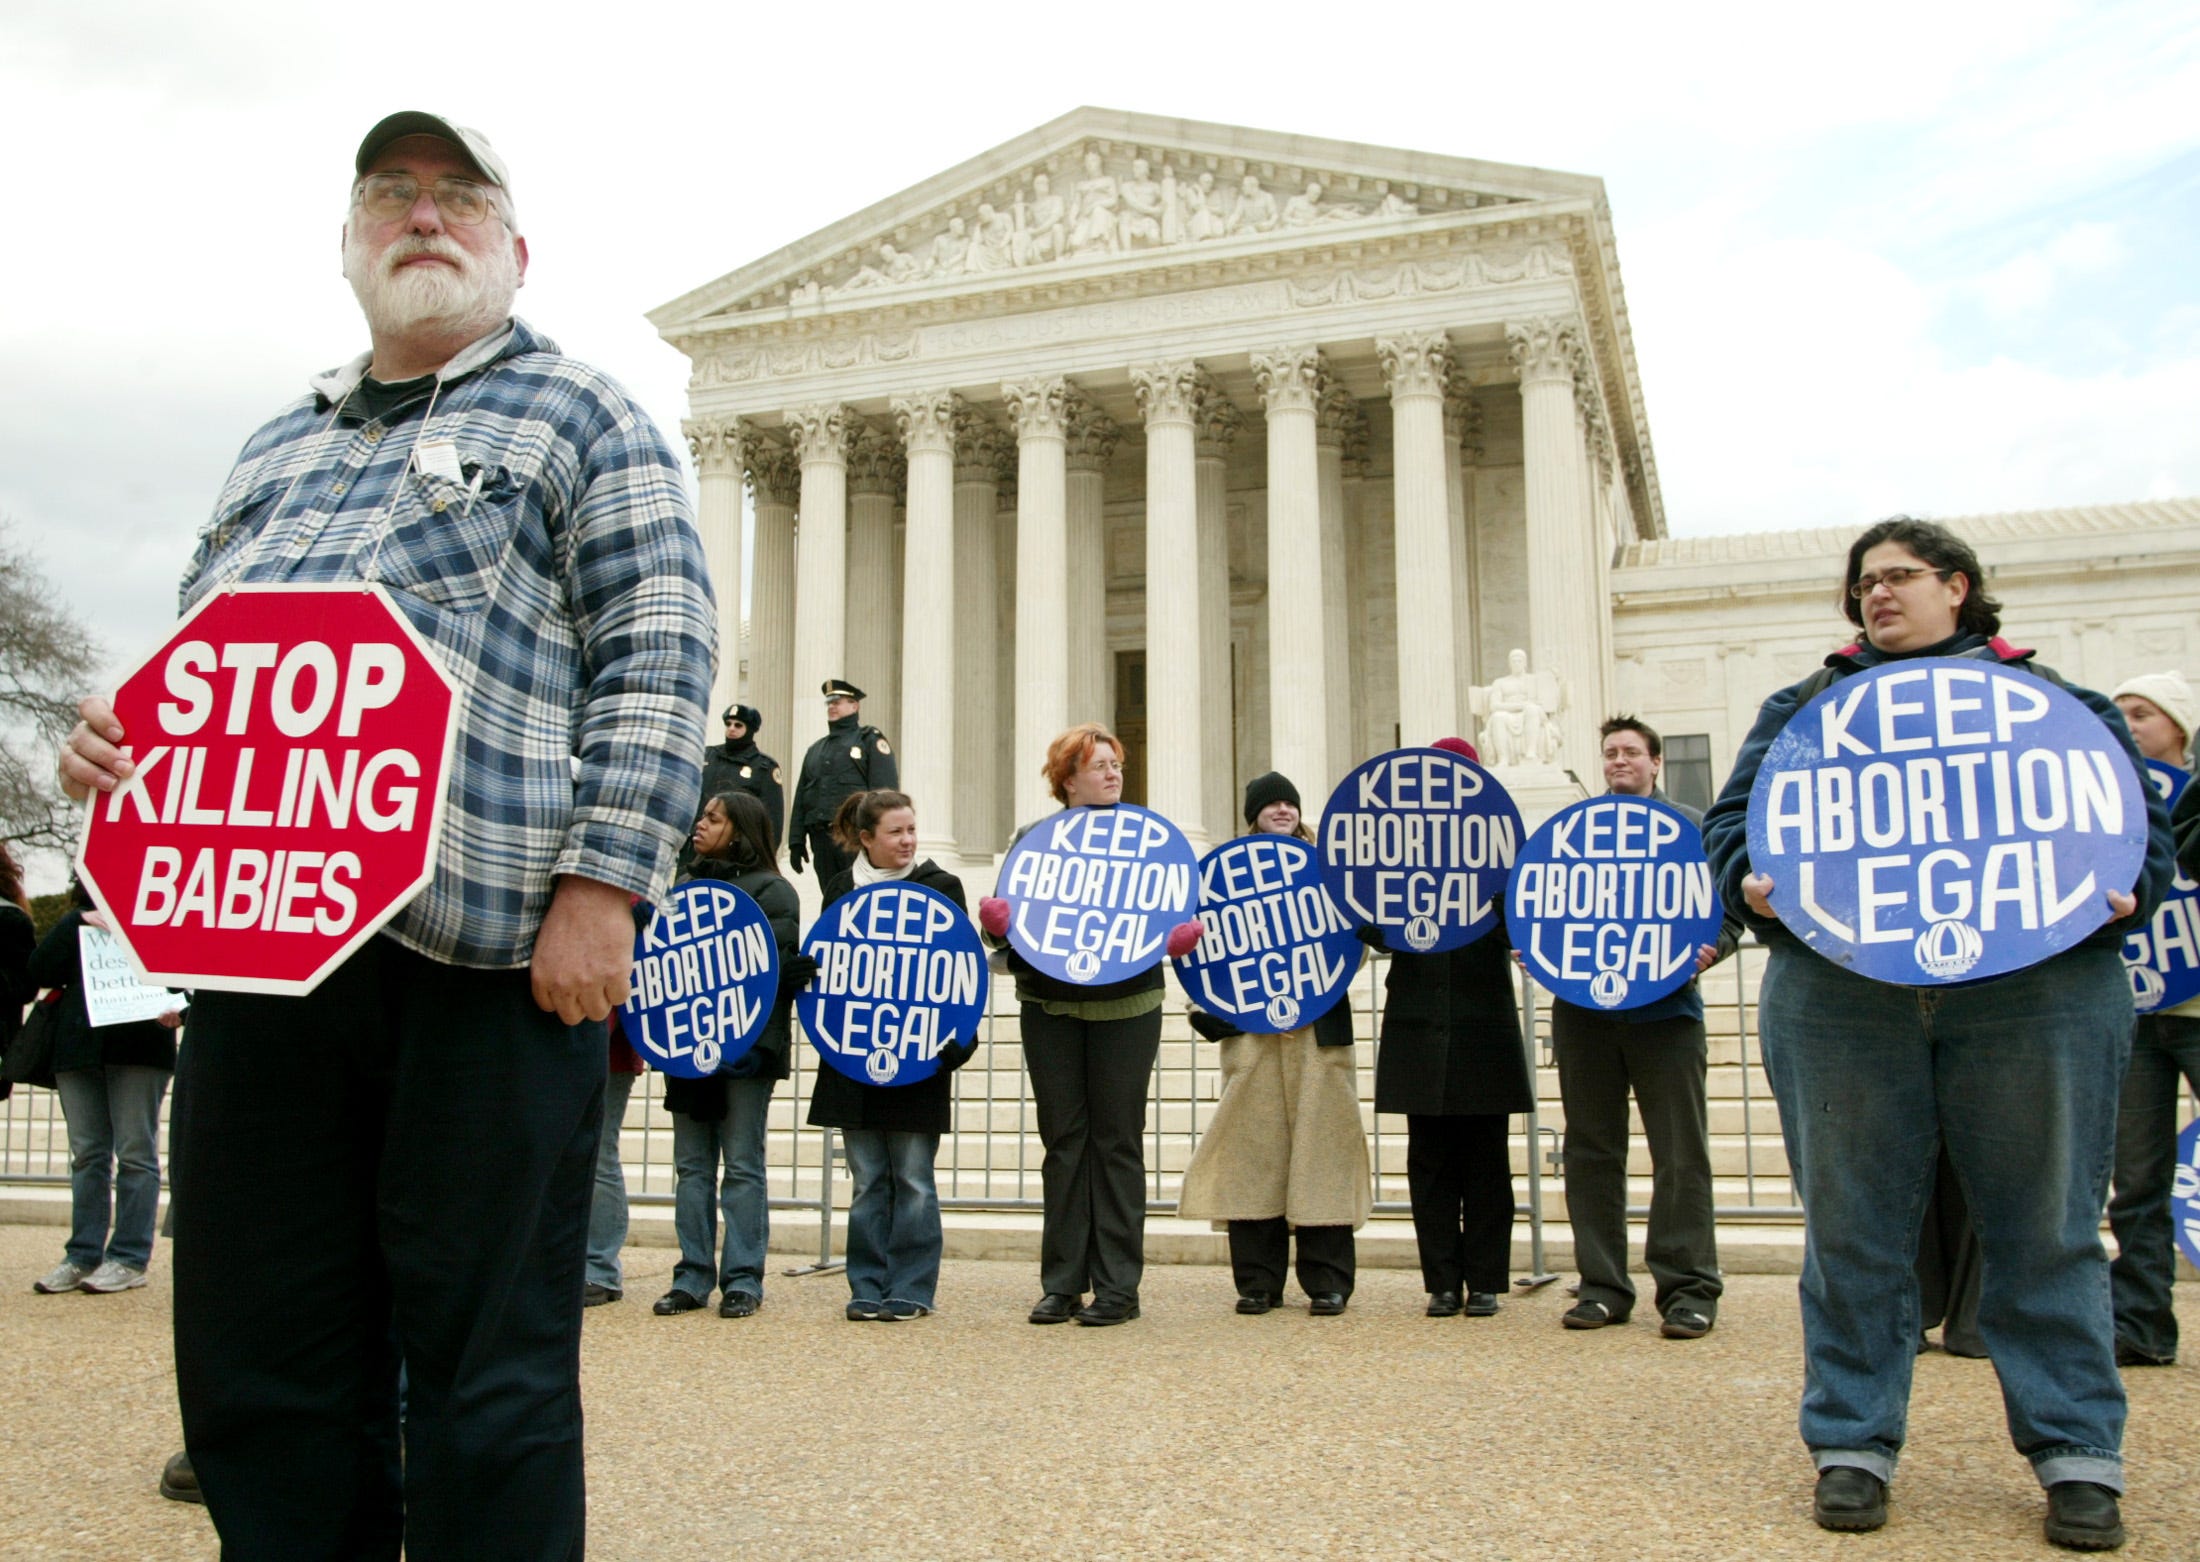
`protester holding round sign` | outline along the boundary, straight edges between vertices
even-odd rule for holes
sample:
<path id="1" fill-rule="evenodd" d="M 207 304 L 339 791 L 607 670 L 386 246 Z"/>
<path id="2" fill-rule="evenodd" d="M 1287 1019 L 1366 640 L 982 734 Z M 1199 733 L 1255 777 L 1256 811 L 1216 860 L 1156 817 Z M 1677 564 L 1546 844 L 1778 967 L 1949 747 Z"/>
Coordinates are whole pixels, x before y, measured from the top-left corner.
<path id="1" fill-rule="evenodd" d="M 1371 1213 L 1372 1195 L 1366 1141 L 1359 1108 L 1349 984 L 1362 963 L 1363 947 L 1323 886 L 1295 785 L 1273 771 L 1247 783 L 1243 811 L 1249 832 L 1211 851 L 1200 865 L 1202 940 L 1175 965 L 1191 1001 L 1190 1024 L 1200 1036 L 1220 1043 L 1224 1090 L 1183 1177 L 1178 1214 L 1226 1224 L 1239 1314 L 1262 1315 L 1280 1303 L 1295 1234 L 1298 1279 L 1314 1316 L 1341 1315 L 1355 1286 L 1355 1231 Z"/>
<path id="2" fill-rule="evenodd" d="M 1523 848 L 1508 887 L 1508 922 L 1529 972 L 1552 993 L 1552 1040 L 1565 1116 L 1563 1162 L 1567 1207 L 1580 1281 L 1576 1302 L 1561 1318 L 1567 1329 L 1590 1330 L 1628 1321 L 1637 1296 L 1628 1271 L 1627 1195 L 1630 1091 L 1640 1112 L 1652 1164 L 1652 1192 L 1644 1254 L 1664 1337 L 1694 1340 L 1713 1328 L 1723 1287 L 1717 1255 L 1706 1097 L 1708 1045 L 1696 975 L 1734 950 L 1741 928 L 1719 905 L 1701 842 L 1699 813 L 1667 799 L 1659 787 L 1663 743 L 1657 731 L 1632 716 L 1618 716 L 1600 729 L 1606 795 L 1570 805 L 1540 827 Z"/>
<path id="3" fill-rule="evenodd" d="M 777 972 L 761 1027 L 745 1047 L 737 1036 L 712 1059 L 699 1059 L 693 1047 L 675 1061 L 655 1042 L 662 1033 L 629 1020 L 626 1033 L 649 1062 L 667 1073 L 663 1100 L 674 1128 L 675 1230 L 681 1255 L 668 1290 L 652 1307 L 662 1317 L 706 1307 L 715 1281 L 721 1318 L 749 1318 L 762 1306 L 769 1217 L 765 1156 L 768 1111 L 775 1082 L 788 1077 L 792 996 L 811 968 L 798 950 L 799 908 L 797 893 L 775 865 L 775 835 L 761 802 L 747 793 L 725 793 L 707 802 L 691 836 L 695 856 L 682 885 L 729 886 L 756 904 L 769 921 Z M 738 991 L 746 968 L 730 957 L 720 963 Z M 650 965 L 646 953 L 637 963 L 638 987 L 647 995 Z M 760 950 L 753 934 L 742 943 L 752 967 Z"/>
<path id="4" fill-rule="evenodd" d="M 2175 1174 L 2180 1082 L 2200 1092 L 2200 884 L 2181 867 L 2171 891 L 2146 927 L 2127 936 L 2124 953 L 2139 1013 L 2119 1105 L 2108 1217 L 2120 1251 L 2111 1266 L 2117 1361 L 2122 1366 L 2172 1365 L 2177 1356 L 2178 1328 L 2171 1301 L 2175 1266 L 2171 1194 Z M 2182 673 L 2168 670 L 2127 679 L 2112 692 L 2163 800 L 2174 808 L 2190 781 L 2187 766 L 2195 726 L 2200 724 L 2200 702 Z"/>
<path id="5" fill-rule="evenodd" d="M 1323 816 L 1320 844 L 1325 875 L 1334 899 L 1355 925 L 1380 928 L 1390 947 L 1419 954 L 1461 948 L 1484 935 L 1499 917 L 1503 887 L 1524 833 L 1518 809 L 1501 784 L 1472 757 L 1472 744 L 1452 738 L 1465 753 L 1435 747 L 1395 750 L 1364 762 L 1337 784 Z"/>
<path id="6" fill-rule="evenodd" d="M 1941 525 L 1899 517 L 1871 526 L 1850 546 L 1840 604 L 1864 637 L 1830 656 L 1822 671 L 1768 698 L 1705 825 L 1706 848 L 1726 901 L 1772 949 L 1759 995 L 1762 1046 L 1808 1228 L 1801 1296 L 1807 1371 L 1799 1427 L 1820 1471 L 1813 1517 L 1830 1530 L 1877 1529 L 1903 1438 L 1917 1332 L 1912 1254 L 1939 1144 L 1964 1182 L 1985 1258 L 1978 1324 L 2002 1383 L 2012 1438 L 2049 1494 L 2048 1539 L 2093 1548 L 2118 1543 L 2124 1392 L 2116 1373 L 2099 1221 L 2132 1016 L 2118 944 L 2155 909 L 2171 879 L 2170 839 L 2161 800 L 2141 789 L 2122 717 L 2103 696 L 2070 687 L 2005 640 L 1973 550 Z M 2099 720 L 2082 729 L 2067 714 L 2081 707 Z"/>
<path id="7" fill-rule="evenodd" d="M 962 881 L 929 858 L 918 862 L 916 817 L 908 795 L 880 788 L 844 798 L 833 822 L 835 842 L 851 861 L 825 885 L 824 910 L 803 943 L 818 972 L 796 1000 L 802 1023 L 827 1067 L 816 1076 L 808 1114 L 810 1125 L 840 1129 L 854 1186 L 848 1216 L 849 1321 L 906 1321 L 926 1316 L 934 1307 L 944 1240 L 933 1170 L 940 1137 L 952 1126 L 951 1074 L 973 1057 L 986 1007 L 988 978 L 982 944 L 966 913 Z"/>
<path id="8" fill-rule="evenodd" d="M 1107 728 L 1089 722 L 1067 729 L 1050 744 L 1043 772 L 1063 812 L 1018 829 L 998 877 L 998 894 L 981 902 L 980 923 L 1016 978 L 1022 1044 L 1043 1146 L 1042 1296 L 1028 1317 L 1033 1324 L 1116 1325 L 1138 1316 L 1146 1197 L 1143 1128 L 1161 1026 L 1164 958 L 1184 954 L 1205 932 L 1195 919 L 1196 862 L 1180 831 L 1160 816 L 1121 802 L 1124 747 Z"/>
<path id="9" fill-rule="evenodd" d="M 1509 1116 L 1532 1109 L 1534 1097 L 1520 1027 L 1505 917 L 1502 875 L 1489 871 L 1500 856 L 1509 868 L 1512 847 L 1482 855 L 1479 867 L 1456 862 L 1406 892 L 1450 912 L 1427 911 L 1441 931 L 1426 953 L 1395 942 L 1395 924 L 1361 927 L 1362 941 L 1391 952 L 1376 1068 L 1375 1109 L 1407 1117 L 1407 1179 L 1429 1317 L 1493 1316 L 1508 1285 L 1515 1203 L 1509 1144 Z M 1433 745 L 1446 768 L 1421 772 L 1443 777 L 1436 789 L 1463 809 L 1483 804 L 1495 781 L 1481 770 L 1473 745 L 1455 736 Z M 1431 789 L 1410 767 L 1393 770 L 1385 796 L 1404 802 Z M 1457 929 L 1449 918 L 1469 912 L 1481 931 L 1469 942 L 1444 945 Z M 1418 766 L 1424 750 L 1403 751 Z M 1322 835 L 1328 840 L 1333 824 L 1325 814 Z M 1437 827 L 1457 838 L 1458 826 Z M 1348 918 L 1353 905 L 1338 897 Z M 1468 763 L 1450 769 L 1453 756 Z"/>

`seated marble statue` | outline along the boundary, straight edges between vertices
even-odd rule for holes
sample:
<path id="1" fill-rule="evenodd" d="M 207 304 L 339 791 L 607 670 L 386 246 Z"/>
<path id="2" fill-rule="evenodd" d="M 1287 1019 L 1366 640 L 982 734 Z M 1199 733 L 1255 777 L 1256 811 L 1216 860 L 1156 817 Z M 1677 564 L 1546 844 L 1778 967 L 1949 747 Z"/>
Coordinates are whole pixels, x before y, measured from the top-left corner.
<path id="1" fill-rule="evenodd" d="M 1493 767 L 1553 764 L 1557 761 L 1561 738 L 1554 719 L 1565 707 L 1565 689 L 1557 676 L 1547 671 L 1530 673 L 1526 653 L 1517 647 L 1508 654 L 1509 672 L 1487 686 L 1470 689 L 1471 712 L 1483 720 L 1478 739 L 1483 762 Z"/>

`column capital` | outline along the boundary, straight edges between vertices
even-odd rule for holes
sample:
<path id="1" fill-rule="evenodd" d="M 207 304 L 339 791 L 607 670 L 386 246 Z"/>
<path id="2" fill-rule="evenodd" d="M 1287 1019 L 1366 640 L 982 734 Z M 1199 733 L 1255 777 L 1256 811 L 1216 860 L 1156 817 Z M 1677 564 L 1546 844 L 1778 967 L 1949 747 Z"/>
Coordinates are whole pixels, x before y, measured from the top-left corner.
<path id="1" fill-rule="evenodd" d="M 1573 381 L 1581 350 L 1579 324 L 1573 316 L 1554 314 L 1506 324 L 1510 360 L 1523 385 L 1556 380 Z"/>
<path id="2" fill-rule="evenodd" d="M 1147 426 L 1165 423 L 1190 423 L 1196 420 L 1198 404 L 1204 388 L 1210 383 L 1204 371 L 1195 360 L 1185 359 L 1137 365 L 1130 369 L 1130 376 Z"/>
<path id="3" fill-rule="evenodd" d="M 1019 439 L 1064 438 L 1072 386 L 1066 378 L 1055 376 L 1003 383 L 1002 394 Z"/>
<path id="4" fill-rule="evenodd" d="M 893 436 L 867 424 L 860 424 L 849 446 L 848 458 L 849 490 L 851 494 L 893 496 L 900 492 L 906 476 L 906 458 L 899 442 Z"/>
<path id="5" fill-rule="evenodd" d="M 1447 441 L 1460 448 L 1468 462 L 1478 461 L 1483 453 L 1484 414 L 1474 395 L 1474 389 L 1465 372 L 1455 361 L 1447 373 L 1444 389 L 1444 424 Z"/>
<path id="6" fill-rule="evenodd" d="M 1326 379 L 1316 408 L 1317 424 L 1317 442 L 1320 446 L 1342 448 L 1349 446 L 1356 426 L 1364 432 L 1365 418 L 1356 399 L 1341 381 L 1332 376 Z"/>
<path id="7" fill-rule="evenodd" d="M 765 429 L 743 418 L 740 423 L 742 461 L 751 491 L 759 502 L 793 505 L 798 502 L 800 485 L 800 464 L 786 435 Z"/>
<path id="8" fill-rule="evenodd" d="M 1236 435 L 1243 422 L 1242 413 L 1211 379 L 1202 374 L 1203 388 L 1195 406 L 1194 421 L 1196 457 L 1201 460 L 1225 460 Z"/>
<path id="9" fill-rule="evenodd" d="M 682 428 L 699 476 L 737 476 L 743 468 L 743 435 L 737 418 L 714 417 L 683 420 Z"/>
<path id="10" fill-rule="evenodd" d="M 1375 345 L 1392 398 L 1420 396 L 1439 398 L 1450 362 L 1449 338 L 1443 331 L 1427 331 L 1380 338 Z"/>
<path id="11" fill-rule="evenodd" d="M 957 482 L 996 482 L 1004 451 L 1013 460 L 1014 442 L 986 411 L 960 397 L 955 397 L 953 429 Z"/>
<path id="12" fill-rule="evenodd" d="M 890 406 L 906 450 L 912 454 L 920 451 L 952 453 L 955 444 L 957 411 L 962 405 L 961 398 L 945 388 L 891 398 Z"/>
<path id="13" fill-rule="evenodd" d="M 1282 345 L 1250 354 L 1255 381 L 1267 411 L 1272 415 L 1282 411 L 1311 412 L 1316 409 L 1328 374 L 1318 347 Z"/>
<path id="14" fill-rule="evenodd" d="M 1103 472 L 1121 439 L 1121 428 L 1085 394 L 1073 390 L 1066 422 L 1067 456 L 1069 471 Z"/>
<path id="15" fill-rule="evenodd" d="M 805 465 L 820 462 L 845 464 L 853 443 L 863 427 L 861 417 L 845 405 L 827 403 L 790 409 L 783 415 L 798 459 Z"/>

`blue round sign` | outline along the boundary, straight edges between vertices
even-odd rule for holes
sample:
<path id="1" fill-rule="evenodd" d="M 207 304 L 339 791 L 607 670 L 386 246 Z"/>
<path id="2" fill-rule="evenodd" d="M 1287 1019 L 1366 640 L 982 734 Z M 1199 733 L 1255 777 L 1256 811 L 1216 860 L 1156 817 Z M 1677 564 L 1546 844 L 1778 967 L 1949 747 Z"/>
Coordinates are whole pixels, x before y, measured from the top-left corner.
<path id="1" fill-rule="evenodd" d="M 1751 796 L 1748 825 L 1751 867 L 1773 880 L 1772 904 L 1785 925 L 1816 953 L 1870 978 L 1903 985 L 1930 986 L 1981 980 L 2031 966 L 2077 944 L 2112 918 L 2106 892 L 2134 886 L 2148 843 L 2146 799 L 2130 757 L 2105 724 L 2076 697 L 2024 671 L 1963 658 L 1922 658 L 1881 665 L 1831 685 L 1799 710 L 1765 753 Z"/>
<path id="2" fill-rule="evenodd" d="M 1479 764 L 1440 748 L 1407 748 L 1380 755 L 1349 772 L 1332 793 L 1322 818 L 1319 837 L 1324 879 L 1343 913 L 1357 926 L 1375 925 L 1391 948 L 1419 953 L 1460 948 L 1475 941 L 1497 923 L 1504 885 L 1524 832 L 1516 805 L 1495 778 Z"/>
<path id="3" fill-rule="evenodd" d="M 2172 887 L 2147 927 L 2127 935 L 2122 950 L 2137 1012 L 2150 1013 L 2171 1009 L 2200 995 L 2200 886 L 2178 865 Z M 2149 758 L 2145 763 L 2149 781 L 2166 806 L 2174 805 L 2190 778 L 2184 770 Z"/>
<path id="4" fill-rule="evenodd" d="M 636 937 L 631 994 L 622 1007 L 621 1029 L 628 1042 L 658 1071 L 683 1078 L 705 1078 L 745 1053 L 763 1030 L 778 991 L 779 959 L 775 935 L 763 909 L 744 891 L 721 881 L 698 879 L 676 888 Z"/>
<path id="5" fill-rule="evenodd" d="M 1695 975 L 1699 948 L 1718 941 L 1723 915 L 1698 827 L 1672 805 L 1649 797 L 1606 795 L 1573 803 L 1540 826 L 1521 849 L 1507 887 L 1507 927 L 1515 947 L 1539 982 L 1563 999 L 1586 1008 L 1617 1010 L 1644 1006 L 1679 990 Z"/>
<path id="6" fill-rule="evenodd" d="M 1327 893 L 1313 849 L 1292 835 L 1256 834 L 1231 839 L 1209 852 L 1199 863 L 1201 942 L 1174 963 L 1181 985 L 1199 1007 L 1252 1033 L 1283 1033 L 1312 1024 L 1336 1005 L 1361 964 L 1362 949 L 1353 929 Z"/>
<path id="7" fill-rule="evenodd" d="M 934 1076 L 943 1044 L 975 1040 L 985 1015 L 990 979 L 980 934 L 961 909 L 941 892 L 907 881 L 884 881 L 859 888 L 828 905 L 803 939 L 802 951 L 818 963 L 817 973 L 796 998 L 796 1011 L 815 1048 L 830 1067 L 860 1083 L 884 1086 L 910 1085 Z"/>
<path id="8" fill-rule="evenodd" d="M 2177 1156 L 2173 1175 L 2171 1209 L 2176 1242 L 2188 1261 L 2200 1268 L 2200 1117 L 2181 1130 L 2177 1143 Z"/>
<path id="9" fill-rule="evenodd" d="M 1174 823 L 1142 807 L 1124 804 L 1105 808 L 1071 807 L 1031 827 L 1008 854 L 999 873 L 997 894 L 1011 904 L 1010 943 L 1039 972 L 1078 986 L 1104 985 L 1135 977 L 1162 961 L 1170 929 L 1191 918 L 1196 907 L 1196 856 Z"/>

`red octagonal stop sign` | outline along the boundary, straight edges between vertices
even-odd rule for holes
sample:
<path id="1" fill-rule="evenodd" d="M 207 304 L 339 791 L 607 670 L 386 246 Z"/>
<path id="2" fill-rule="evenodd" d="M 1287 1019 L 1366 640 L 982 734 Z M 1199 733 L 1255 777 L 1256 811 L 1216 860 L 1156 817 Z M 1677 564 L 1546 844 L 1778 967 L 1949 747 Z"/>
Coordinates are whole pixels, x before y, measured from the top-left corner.
<path id="1" fill-rule="evenodd" d="M 126 784 L 92 799 L 79 860 L 80 875 L 148 981 L 157 985 L 297 995 L 308 992 L 431 881 L 459 703 L 456 689 L 424 641 L 378 585 L 347 584 L 229 588 L 204 598 L 119 688 L 113 703 L 137 771 Z"/>

